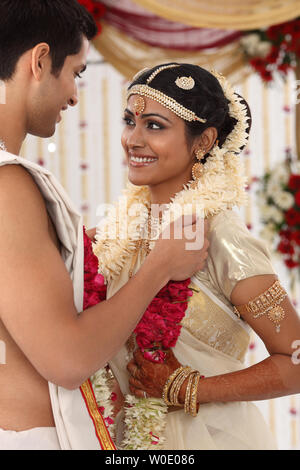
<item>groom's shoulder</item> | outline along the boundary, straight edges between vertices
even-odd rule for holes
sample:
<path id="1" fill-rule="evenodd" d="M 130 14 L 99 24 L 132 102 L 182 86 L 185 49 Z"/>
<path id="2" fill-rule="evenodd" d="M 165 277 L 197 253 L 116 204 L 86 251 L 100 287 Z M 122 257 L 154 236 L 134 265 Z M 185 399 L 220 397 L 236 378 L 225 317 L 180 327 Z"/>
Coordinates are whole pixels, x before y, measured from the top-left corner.
<path id="1" fill-rule="evenodd" d="M 0 209 L 2 216 L 10 212 L 15 213 L 18 211 L 29 214 L 37 216 L 39 212 L 41 216 L 46 211 L 46 207 L 44 199 L 33 177 L 27 169 L 23 165 L 15 164 L 7 164 L 0 167 Z"/>

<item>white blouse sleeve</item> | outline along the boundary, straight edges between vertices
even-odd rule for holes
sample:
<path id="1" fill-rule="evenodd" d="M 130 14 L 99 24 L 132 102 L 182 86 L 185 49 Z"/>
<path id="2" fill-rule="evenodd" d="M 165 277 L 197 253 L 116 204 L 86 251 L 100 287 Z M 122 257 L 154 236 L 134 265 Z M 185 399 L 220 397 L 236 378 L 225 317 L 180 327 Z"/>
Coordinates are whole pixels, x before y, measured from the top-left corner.
<path id="1" fill-rule="evenodd" d="M 258 275 L 269 274 L 276 274 L 272 265 L 269 251 L 266 242 L 254 238 L 238 214 L 230 210 L 221 213 L 213 217 L 210 222 L 209 239 L 210 244 L 209 249 L 209 255 L 207 259 L 207 265 L 210 279 L 214 286 L 223 293 L 229 301 L 233 289 L 238 281 Z"/>

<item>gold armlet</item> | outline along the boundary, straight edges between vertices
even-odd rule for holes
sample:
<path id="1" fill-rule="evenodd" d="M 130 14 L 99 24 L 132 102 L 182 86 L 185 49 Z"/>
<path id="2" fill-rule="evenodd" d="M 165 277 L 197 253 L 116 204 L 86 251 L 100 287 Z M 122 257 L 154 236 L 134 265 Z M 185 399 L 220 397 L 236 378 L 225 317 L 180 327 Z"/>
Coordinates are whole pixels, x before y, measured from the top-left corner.
<path id="1" fill-rule="evenodd" d="M 253 318 L 256 319 L 266 314 L 269 320 L 276 324 L 275 325 L 276 332 L 279 333 L 280 331 L 280 323 L 285 317 L 285 311 L 280 305 L 287 296 L 286 292 L 278 280 L 273 283 L 271 287 L 261 294 L 254 299 L 248 302 L 247 304 L 234 307 L 234 312 L 239 316 L 243 315 L 243 313 L 249 313 L 253 314 Z"/>

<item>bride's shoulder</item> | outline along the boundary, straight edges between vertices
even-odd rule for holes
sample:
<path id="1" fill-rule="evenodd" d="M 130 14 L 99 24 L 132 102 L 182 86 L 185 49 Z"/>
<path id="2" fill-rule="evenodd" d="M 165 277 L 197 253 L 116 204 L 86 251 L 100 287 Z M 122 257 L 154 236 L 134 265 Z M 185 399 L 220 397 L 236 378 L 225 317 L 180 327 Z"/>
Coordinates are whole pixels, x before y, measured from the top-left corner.
<path id="1" fill-rule="evenodd" d="M 242 230 L 248 231 L 247 227 L 241 217 L 236 211 L 228 209 L 229 210 L 224 210 L 213 216 L 209 218 L 209 231 L 212 233 L 224 232 L 224 229 L 231 231 L 235 231 L 238 228 Z"/>

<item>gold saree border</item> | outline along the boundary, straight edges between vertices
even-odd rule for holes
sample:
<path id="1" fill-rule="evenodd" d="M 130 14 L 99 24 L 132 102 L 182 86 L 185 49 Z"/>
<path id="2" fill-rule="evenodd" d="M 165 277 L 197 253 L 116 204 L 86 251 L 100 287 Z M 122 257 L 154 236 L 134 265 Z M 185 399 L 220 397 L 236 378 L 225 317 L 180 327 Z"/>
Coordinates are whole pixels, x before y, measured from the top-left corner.
<path id="1" fill-rule="evenodd" d="M 89 414 L 93 422 L 95 430 L 96 435 L 99 442 L 102 450 L 116 450 L 116 448 L 108 430 L 103 417 L 99 411 L 98 407 L 92 386 L 90 378 L 81 385 L 80 390 L 86 405 Z"/>

